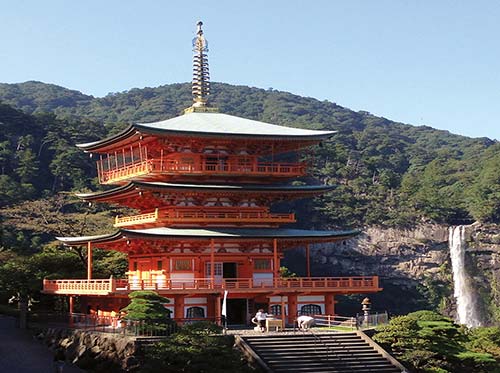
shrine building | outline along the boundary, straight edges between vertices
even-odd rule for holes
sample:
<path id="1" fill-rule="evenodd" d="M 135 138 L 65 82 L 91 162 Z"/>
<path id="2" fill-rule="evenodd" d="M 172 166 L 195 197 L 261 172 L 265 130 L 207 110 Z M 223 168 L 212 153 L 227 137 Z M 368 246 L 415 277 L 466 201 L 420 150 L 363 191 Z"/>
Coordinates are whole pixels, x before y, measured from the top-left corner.
<path id="1" fill-rule="evenodd" d="M 193 104 L 181 116 L 157 122 L 132 124 L 120 133 L 99 141 L 77 145 L 81 149 L 97 158 L 97 170 L 100 184 L 111 187 L 103 191 L 78 195 L 82 200 L 93 203 L 102 202 L 128 207 L 137 211 L 135 215 L 115 217 L 114 224 L 116 231 L 108 234 L 82 237 L 57 237 L 65 246 L 86 246 L 88 265 L 86 279 L 44 280 L 44 293 L 62 295 L 69 297 L 70 312 L 74 312 L 74 298 L 78 297 L 82 311 L 99 309 L 103 313 L 118 312 L 129 303 L 128 293 L 137 290 L 153 290 L 171 301 L 165 306 L 172 311 L 172 317 L 181 322 L 187 319 L 220 321 L 223 294 L 227 290 L 227 311 L 229 324 L 246 324 L 259 307 L 275 315 L 284 315 L 288 323 L 293 323 L 298 314 L 335 315 L 335 296 L 340 294 L 369 293 L 381 291 L 377 276 L 337 277 L 315 277 L 310 271 L 310 254 L 319 244 L 343 241 L 357 235 L 358 231 L 319 231 L 288 228 L 296 221 L 295 213 L 274 213 L 273 207 L 277 202 L 312 197 L 329 191 L 332 187 L 320 185 L 293 185 L 293 180 L 307 175 L 307 163 L 290 160 L 290 154 L 295 154 L 295 159 L 310 147 L 334 136 L 334 132 L 285 127 L 220 113 L 207 102 L 210 92 L 207 44 L 200 23 L 193 44 L 194 77 L 192 84 Z M 121 251 L 128 256 L 129 267 L 125 278 L 93 279 L 93 248 Z M 305 248 L 305 277 L 280 278 L 280 261 L 288 249 Z"/>

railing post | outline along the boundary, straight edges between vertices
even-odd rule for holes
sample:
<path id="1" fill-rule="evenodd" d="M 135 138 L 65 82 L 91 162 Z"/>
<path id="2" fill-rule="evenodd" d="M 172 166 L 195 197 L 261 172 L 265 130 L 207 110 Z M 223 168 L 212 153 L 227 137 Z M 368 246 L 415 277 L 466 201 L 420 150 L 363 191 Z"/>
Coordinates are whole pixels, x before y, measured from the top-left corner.
<path id="1" fill-rule="evenodd" d="M 92 255 L 92 248 L 91 243 L 89 240 L 87 243 L 87 280 L 90 280 L 92 277 L 92 268 L 93 264 Z"/>
<path id="2" fill-rule="evenodd" d="M 112 275 L 110 278 L 110 290 L 111 292 L 115 292 L 116 290 L 116 281 L 113 277 Z"/>

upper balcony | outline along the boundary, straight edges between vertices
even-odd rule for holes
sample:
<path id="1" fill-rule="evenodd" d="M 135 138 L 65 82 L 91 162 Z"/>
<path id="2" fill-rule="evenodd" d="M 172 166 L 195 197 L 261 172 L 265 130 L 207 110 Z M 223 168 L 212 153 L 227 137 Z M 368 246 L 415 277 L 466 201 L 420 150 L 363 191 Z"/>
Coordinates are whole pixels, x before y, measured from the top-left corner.
<path id="1" fill-rule="evenodd" d="M 129 227 L 133 226 L 148 227 L 162 224 L 166 226 L 179 225 L 245 225 L 276 226 L 280 224 L 296 223 L 295 214 L 291 213 L 270 213 L 267 208 L 235 207 L 201 206 L 199 207 L 178 207 L 167 209 L 156 209 L 152 212 L 131 216 L 115 217 L 114 227 Z"/>
<path id="2" fill-rule="evenodd" d="M 98 175 L 100 184 L 108 184 L 121 183 L 132 179 L 147 180 L 161 180 L 166 178 L 206 176 L 217 177 L 239 177 L 243 176 L 258 177 L 289 178 L 305 176 L 307 172 L 306 163 L 302 162 L 288 163 L 260 162 L 255 158 L 250 158 L 243 156 L 227 156 L 220 158 L 190 155 L 176 158 L 164 157 L 150 158 L 146 160 L 132 160 L 125 158 L 121 161 L 106 162 L 102 159 L 97 162 Z"/>
<path id="3" fill-rule="evenodd" d="M 209 294 L 214 292 L 227 290 L 239 293 L 261 293 L 284 292 L 324 293 L 326 292 L 342 294 L 380 292 L 378 276 L 361 276 L 357 277 L 315 277 L 262 279 L 256 280 L 249 278 L 224 279 L 220 281 L 213 281 L 209 278 L 169 279 L 159 278 L 155 281 L 151 280 L 103 279 L 81 280 L 76 279 L 66 280 L 44 280 L 42 292 L 50 294 L 73 295 L 94 295 L 127 294 L 136 290 L 153 290 L 165 296 L 173 294 L 197 294 L 204 293 Z"/>

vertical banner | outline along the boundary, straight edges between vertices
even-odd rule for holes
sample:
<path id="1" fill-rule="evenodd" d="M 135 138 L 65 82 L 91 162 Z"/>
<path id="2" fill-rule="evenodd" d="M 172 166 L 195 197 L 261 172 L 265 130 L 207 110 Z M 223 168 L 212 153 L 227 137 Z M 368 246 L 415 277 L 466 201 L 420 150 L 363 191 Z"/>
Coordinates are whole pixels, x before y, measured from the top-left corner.
<path id="1" fill-rule="evenodd" d="M 226 290 L 225 289 L 224 294 L 222 306 L 222 311 L 221 313 L 224 318 L 228 317 L 227 316 L 227 299 L 228 291 Z"/>
<path id="2" fill-rule="evenodd" d="M 221 311 L 222 317 L 222 323 L 224 330 L 224 332 L 227 328 L 227 299 L 228 291 L 226 290 L 225 289 L 224 294 L 222 306 L 222 313 Z"/>

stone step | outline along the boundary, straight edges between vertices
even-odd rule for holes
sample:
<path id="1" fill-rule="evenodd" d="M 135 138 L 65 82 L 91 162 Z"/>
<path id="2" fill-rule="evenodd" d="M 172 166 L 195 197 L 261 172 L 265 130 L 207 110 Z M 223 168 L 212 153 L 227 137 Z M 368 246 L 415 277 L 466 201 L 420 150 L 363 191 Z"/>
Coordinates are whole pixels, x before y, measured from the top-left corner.
<path id="1" fill-rule="evenodd" d="M 273 372 L 313 372 L 317 373 L 321 371 L 328 372 L 332 372 L 341 373 L 339 372 L 352 373 L 354 372 L 359 373 L 402 373 L 399 369 L 393 366 L 381 366 L 377 367 L 373 366 L 367 367 L 362 367 L 346 366 L 342 367 L 338 366 L 329 366 L 324 364 L 322 365 L 292 366 L 277 366 L 269 365 Z"/>
<path id="2" fill-rule="evenodd" d="M 280 367 L 272 368 L 272 372 L 310 372 L 319 373 L 319 372 L 342 373 L 402 373 L 399 369 L 395 367 L 379 368 L 372 367 L 366 368 L 354 368 L 348 367 L 346 368 L 321 366 L 316 366 L 312 367 Z"/>
<path id="3" fill-rule="evenodd" d="M 297 351 L 298 349 L 302 350 L 305 349 L 309 350 L 322 349 L 328 349 L 332 351 L 360 350 L 363 349 L 374 349 L 366 343 L 360 344 L 333 345 L 329 345 L 320 343 L 314 344 L 306 344 L 298 345 L 300 344 L 292 345 L 287 344 L 285 345 L 281 344 L 277 345 L 265 345 L 253 344 L 249 343 L 254 348 L 262 350 L 270 350 L 275 351 L 282 350 Z"/>
<path id="4" fill-rule="evenodd" d="M 263 339 L 245 339 L 247 342 L 257 344 L 288 344 L 292 345 L 303 344 L 317 343 L 340 344 L 363 343 L 367 343 L 361 339 L 350 339 L 346 340 L 338 339 L 309 339 L 305 340 L 299 339 L 278 339 L 268 340 L 261 338 Z"/>
<path id="5" fill-rule="evenodd" d="M 395 373 L 401 371 L 374 348 L 356 333 L 343 333 L 339 334 L 302 335 L 262 336 L 249 336 L 243 338 L 250 347 L 254 350 L 273 372 L 309 372 L 319 373 L 323 372 L 348 373 Z"/>
<path id="6" fill-rule="evenodd" d="M 257 346 L 252 346 L 256 351 L 265 352 L 287 352 L 293 354 L 300 354 L 304 352 L 327 352 L 329 351 L 333 353 L 345 353 L 349 354 L 352 353 L 356 353 L 366 351 L 374 351 L 370 346 L 364 346 L 354 347 L 339 349 L 331 348 L 327 346 L 316 346 L 318 347 L 310 346 L 300 346 L 300 350 L 297 350 L 298 346 L 295 347 L 295 349 L 291 348 L 280 348 L 266 347 L 262 348 Z"/>
<path id="7" fill-rule="evenodd" d="M 276 367 L 270 366 L 273 372 L 312 372 L 316 373 L 321 371 L 328 372 L 332 372 L 339 373 L 341 372 L 350 373 L 402 373 L 399 369 L 395 367 L 382 367 L 378 368 L 374 367 L 361 368 L 357 367 L 331 367 L 324 365 L 322 366 L 315 366 L 293 367 L 286 366 L 282 367 Z"/>
<path id="8" fill-rule="evenodd" d="M 266 361 L 273 362 L 296 362 L 300 363 L 303 361 L 322 361 L 343 362 L 347 362 L 352 361 L 361 362 L 367 364 L 374 362 L 387 362 L 381 355 L 375 356 L 356 357 L 356 356 L 341 357 L 335 356 L 326 356 L 322 355 L 316 356 L 306 356 L 302 357 L 292 356 L 294 357 L 286 356 L 264 356 L 260 355 L 261 357 L 266 358 Z"/>
<path id="9" fill-rule="evenodd" d="M 292 353 L 290 351 L 282 350 L 275 351 L 271 350 L 254 350 L 259 352 L 259 354 L 262 355 L 287 356 L 299 358 L 305 355 L 311 356 L 322 355 L 329 352 L 331 355 L 336 356 L 344 357 L 353 355 L 360 356 L 376 356 L 383 357 L 378 352 L 371 349 L 366 349 L 365 351 L 361 351 L 357 350 L 353 352 L 349 351 L 332 351 L 325 348 L 305 352 L 303 351 L 299 351 Z"/>
<path id="10" fill-rule="evenodd" d="M 319 338 L 322 339 L 333 339 L 342 340 L 357 339 L 357 340 L 361 339 L 357 334 L 350 335 L 326 334 L 316 335 L 316 338 L 312 335 L 269 335 L 263 334 L 261 335 L 257 335 L 245 336 L 245 339 L 254 340 L 281 340 L 279 339 L 286 340 L 313 340 Z"/>
<path id="11" fill-rule="evenodd" d="M 341 360 L 345 361 L 354 359 L 360 361 L 368 361 L 373 360 L 384 359 L 381 355 L 377 354 L 373 354 L 371 355 L 365 354 L 357 356 L 356 354 L 350 355 L 341 355 L 325 354 L 318 353 L 316 354 L 295 355 L 275 354 L 259 354 L 260 357 L 267 360 L 276 360 L 299 361 L 303 361 L 305 360 L 312 361 L 320 359 Z"/>

